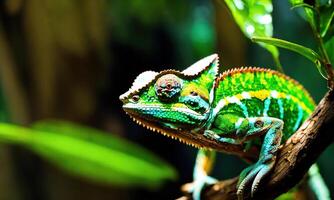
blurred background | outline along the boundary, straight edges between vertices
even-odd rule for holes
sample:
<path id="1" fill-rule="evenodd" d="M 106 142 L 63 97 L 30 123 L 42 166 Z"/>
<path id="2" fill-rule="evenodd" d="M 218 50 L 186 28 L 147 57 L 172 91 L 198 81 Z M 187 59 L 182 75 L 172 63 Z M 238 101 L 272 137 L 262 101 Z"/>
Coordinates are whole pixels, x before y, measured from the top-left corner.
<path id="1" fill-rule="evenodd" d="M 0 112 L 0 121 L 7 121 L 26 126 L 39 120 L 50 119 L 59 119 L 78 123 L 103 130 L 107 133 L 133 142 L 151 151 L 175 168 L 179 175 L 174 181 L 166 181 L 160 188 L 150 189 L 139 187 L 122 187 L 115 184 L 107 184 L 93 181 L 64 171 L 37 155 L 19 146 L 0 144 L 0 200 L 66 200 L 79 199 L 83 200 L 98 199 L 174 199 L 181 196 L 180 185 L 192 181 L 192 170 L 197 150 L 147 130 L 134 123 L 122 110 L 118 97 L 128 89 L 137 75 L 146 70 L 158 71 L 170 68 L 182 70 L 199 59 L 213 53 L 218 53 L 220 57 L 221 71 L 234 67 L 247 66 L 256 66 L 276 69 L 272 57 L 265 49 L 253 43 L 243 35 L 224 3 L 214 0 L 194 0 L 190 1 L 164 0 L 147 1 L 139 0 L 56 0 L 2 0 L 0 4 L 0 104 L 3 112 Z M 309 26 L 296 12 L 291 10 L 288 1 L 274 1 L 273 22 L 275 37 L 281 38 L 311 47 L 315 47 Z M 311 62 L 296 54 L 281 49 L 280 58 L 285 72 L 303 84 L 318 103 L 326 91 L 326 84 Z M 247 164 L 233 156 L 219 154 L 213 176 L 221 179 L 235 177 Z M 334 150 L 331 146 L 319 159 L 320 170 L 334 195 L 334 177 L 332 173 L 334 166 L 333 155 Z"/>

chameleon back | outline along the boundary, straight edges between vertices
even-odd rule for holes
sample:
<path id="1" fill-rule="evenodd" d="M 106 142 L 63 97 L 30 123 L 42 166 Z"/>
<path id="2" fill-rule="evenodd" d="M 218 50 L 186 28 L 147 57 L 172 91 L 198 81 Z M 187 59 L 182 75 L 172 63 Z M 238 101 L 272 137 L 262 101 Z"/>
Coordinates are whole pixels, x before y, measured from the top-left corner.
<path id="1" fill-rule="evenodd" d="M 300 126 L 305 119 L 311 114 L 315 107 L 315 103 L 307 91 L 296 81 L 284 75 L 272 70 L 260 68 L 243 68 L 239 69 L 233 69 L 225 72 L 216 80 L 215 87 L 215 97 L 212 106 L 218 108 L 219 114 L 232 113 L 230 112 L 236 113 L 242 117 L 257 117 L 266 116 L 278 118 L 284 121 L 283 137 L 283 141 L 290 137 Z"/>

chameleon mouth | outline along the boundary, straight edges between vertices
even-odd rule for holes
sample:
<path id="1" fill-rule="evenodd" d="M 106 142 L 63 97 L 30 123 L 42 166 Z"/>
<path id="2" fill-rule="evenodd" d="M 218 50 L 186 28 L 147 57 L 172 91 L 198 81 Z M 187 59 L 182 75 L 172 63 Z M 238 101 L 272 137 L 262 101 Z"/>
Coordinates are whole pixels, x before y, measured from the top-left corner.
<path id="1" fill-rule="evenodd" d="M 146 112 L 147 114 L 152 113 L 155 111 L 159 110 L 159 112 L 168 112 L 172 110 L 173 111 L 177 112 L 181 112 L 188 116 L 190 116 L 195 119 L 199 121 L 203 121 L 206 120 L 207 117 L 202 115 L 201 114 L 194 111 L 185 107 L 169 108 L 165 108 L 158 105 L 148 105 L 150 106 L 145 105 L 141 105 L 140 108 L 142 112 Z M 131 113 L 135 115 L 138 115 L 138 105 L 130 103 L 123 105 L 123 108 L 126 112 Z"/>
<path id="2" fill-rule="evenodd" d="M 175 140 L 179 140 L 180 142 L 193 147 L 200 149 L 210 149 L 198 143 L 194 142 L 193 143 L 192 137 L 187 136 L 186 134 L 190 134 L 190 132 L 188 133 L 182 133 L 185 131 L 181 129 L 176 130 L 168 129 L 162 129 L 153 123 L 148 121 L 143 118 L 139 117 L 137 114 L 136 118 L 131 112 L 127 112 L 127 110 L 125 110 L 127 115 L 129 115 L 132 120 L 138 124 L 149 130 L 153 131 L 173 139 Z"/>

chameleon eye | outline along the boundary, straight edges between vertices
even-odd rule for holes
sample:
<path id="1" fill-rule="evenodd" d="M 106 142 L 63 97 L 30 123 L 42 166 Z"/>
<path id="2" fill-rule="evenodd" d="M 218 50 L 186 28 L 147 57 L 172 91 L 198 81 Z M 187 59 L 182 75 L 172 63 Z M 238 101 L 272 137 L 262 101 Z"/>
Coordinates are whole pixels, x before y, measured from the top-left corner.
<path id="1" fill-rule="evenodd" d="M 197 96 L 198 95 L 197 92 L 193 91 L 192 91 L 189 93 L 193 96 Z"/>
<path id="2" fill-rule="evenodd" d="M 179 96 L 182 86 L 182 80 L 175 75 L 173 74 L 168 74 L 161 77 L 156 81 L 155 86 L 155 92 L 159 99 L 166 102 L 170 102 L 174 100 Z"/>
<path id="3" fill-rule="evenodd" d="M 139 98 L 140 98 L 139 95 L 136 95 L 132 96 L 131 100 L 135 103 L 138 102 Z"/>

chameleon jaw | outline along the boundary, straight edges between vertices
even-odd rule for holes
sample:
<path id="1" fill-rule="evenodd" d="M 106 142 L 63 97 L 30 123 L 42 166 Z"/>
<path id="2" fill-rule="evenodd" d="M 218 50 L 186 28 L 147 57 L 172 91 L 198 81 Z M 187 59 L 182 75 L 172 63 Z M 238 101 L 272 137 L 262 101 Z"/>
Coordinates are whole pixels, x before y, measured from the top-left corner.
<path id="1" fill-rule="evenodd" d="M 192 140 L 184 136 L 188 134 L 181 133 L 183 132 L 181 129 L 177 130 L 171 130 L 173 129 L 168 130 L 166 129 L 162 129 L 155 125 L 142 118 L 139 118 L 135 117 L 129 113 L 127 111 L 126 114 L 128 114 L 133 121 L 147 129 L 161 134 L 165 136 L 169 137 L 176 140 L 179 140 L 180 142 L 199 149 L 210 149 L 202 145 L 192 141 Z M 173 133 L 173 131 L 175 132 L 177 133 Z M 190 135 L 190 130 L 189 133 Z"/>
<path id="2" fill-rule="evenodd" d="M 153 116 L 150 117 L 149 111 L 153 111 L 166 112 L 170 111 L 170 109 L 166 109 L 158 105 L 142 105 L 138 106 L 137 104 L 133 103 L 127 103 L 123 105 L 123 110 L 138 124 L 152 131 L 157 132 L 161 134 L 176 140 L 179 140 L 180 142 L 196 148 L 202 148 L 209 149 L 199 142 L 202 140 L 196 139 L 203 134 L 197 133 L 193 133 L 191 132 L 193 124 L 188 122 L 183 125 L 183 127 L 174 127 L 172 121 L 168 122 L 168 120 L 161 124 L 162 119 L 159 119 Z M 192 123 L 197 124 L 202 121 L 206 121 L 207 117 L 189 109 L 186 107 L 178 106 L 172 109 L 177 113 L 182 113 L 196 121 Z M 145 111 L 148 111 L 145 116 Z"/>

